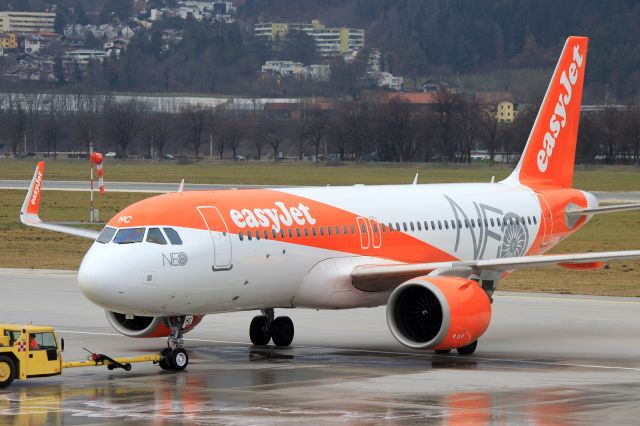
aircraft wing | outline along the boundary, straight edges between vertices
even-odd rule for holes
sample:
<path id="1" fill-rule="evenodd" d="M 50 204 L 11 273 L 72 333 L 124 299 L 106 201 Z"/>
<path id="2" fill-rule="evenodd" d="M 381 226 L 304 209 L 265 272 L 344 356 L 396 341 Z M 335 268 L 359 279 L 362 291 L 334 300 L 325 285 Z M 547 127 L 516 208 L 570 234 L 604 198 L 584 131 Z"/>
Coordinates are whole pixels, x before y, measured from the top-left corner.
<path id="1" fill-rule="evenodd" d="M 364 291 L 385 291 L 393 288 L 410 278 L 439 271 L 444 275 L 450 274 L 454 276 L 456 271 L 468 271 L 476 274 L 484 270 L 503 272 L 526 268 L 560 266 L 572 269 L 591 269 L 599 266 L 599 263 L 613 260 L 634 259 L 640 259 L 640 250 L 632 250 L 628 251 L 618 251 L 587 253 L 526 256 L 481 260 L 441 262 L 409 264 L 374 265 L 362 265 L 355 267 L 351 273 L 352 282 L 355 287 Z"/>
<path id="2" fill-rule="evenodd" d="M 40 161 L 37 165 L 35 169 L 34 175 L 20 212 L 20 219 L 23 224 L 30 226 L 73 235 L 94 240 L 98 237 L 100 233 L 94 230 L 79 228 L 44 222 L 40 219 L 38 215 L 44 171 L 44 161 Z"/>

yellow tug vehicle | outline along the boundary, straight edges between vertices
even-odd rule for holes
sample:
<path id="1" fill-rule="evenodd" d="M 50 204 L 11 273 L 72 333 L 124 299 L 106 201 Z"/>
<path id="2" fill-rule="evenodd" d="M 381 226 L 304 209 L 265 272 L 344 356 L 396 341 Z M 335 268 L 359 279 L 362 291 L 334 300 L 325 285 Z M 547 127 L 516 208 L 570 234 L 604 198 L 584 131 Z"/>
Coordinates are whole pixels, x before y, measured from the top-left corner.
<path id="1" fill-rule="evenodd" d="M 8 386 L 15 380 L 20 380 L 61 375 L 63 370 L 68 368 L 106 366 L 110 370 L 120 368 L 130 372 L 132 363 L 151 362 L 166 370 L 182 370 L 187 367 L 188 359 L 185 351 L 185 356 L 172 360 L 166 357 L 167 349 L 161 354 L 152 354 L 126 358 L 121 357 L 113 358 L 106 355 L 89 352 L 91 354 L 87 360 L 66 362 L 61 358 L 64 350 L 64 339 L 60 338 L 53 327 L 18 324 L 0 324 L 0 389 Z"/>

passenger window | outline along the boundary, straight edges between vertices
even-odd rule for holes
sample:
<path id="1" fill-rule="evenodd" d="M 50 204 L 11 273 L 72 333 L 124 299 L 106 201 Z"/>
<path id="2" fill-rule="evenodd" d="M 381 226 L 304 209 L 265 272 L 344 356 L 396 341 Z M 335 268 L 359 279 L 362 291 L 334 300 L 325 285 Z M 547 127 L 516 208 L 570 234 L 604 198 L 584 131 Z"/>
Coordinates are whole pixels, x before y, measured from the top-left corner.
<path id="1" fill-rule="evenodd" d="M 496 226 L 494 225 L 494 221 L 493 218 L 490 218 L 490 222 L 491 226 L 492 227 Z"/>
<path id="2" fill-rule="evenodd" d="M 397 221 L 396 223 L 396 230 L 399 231 L 400 231 L 400 225 Z"/>
<path id="3" fill-rule="evenodd" d="M 440 220 L 438 220 L 438 226 L 439 230 L 442 230 L 442 224 Z"/>
<path id="4" fill-rule="evenodd" d="M 386 233 L 386 226 L 383 222 L 381 225 L 382 232 L 385 233 Z"/>
<path id="5" fill-rule="evenodd" d="M 114 228 L 109 227 L 105 227 L 96 240 L 97 242 L 105 244 L 110 242 L 116 232 L 116 229 Z"/>
<path id="6" fill-rule="evenodd" d="M 335 235 L 340 235 L 340 228 L 339 226 L 335 226 Z"/>
<path id="7" fill-rule="evenodd" d="M 289 238 L 293 238 L 293 236 L 292 229 L 288 229 L 288 232 Z"/>
<path id="8" fill-rule="evenodd" d="M 322 236 L 324 236 L 324 228 L 322 226 L 319 229 L 321 237 Z M 328 227 L 329 232 L 330 234 L 330 227 Z M 315 231 L 315 228 L 314 229 Z"/>
<path id="9" fill-rule="evenodd" d="M 484 226 L 486 227 L 490 226 L 488 224 L 488 221 L 485 217 L 484 220 Z"/>
<path id="10" fill-rule="evenodd" d="M 331 226 L 328 226 L 327 228 L 327 232 L 328 236 L 332 236 L 332 230 Z"/>
<path id="11" fill-rule="evenodd" d="M 436 226 L 434 221 L 432 219 L 431 224 L 431 229 L 434 230 L 436 229 Z"/>
<path id="12" fill-rule="evenodd" d="M 361 227 L 361 231 L 363 234 L 367 234 L 367 226 L 364 224 L 362 224 Z"/>
<path id="13" fill-rule="evenodd" d="M 264 239 L 268 240 L 269 236 L 269 234 L 267 230 L 265 229 L 263 232 Z"/>
<path id="14" fill-rule="evenodd" d="M 308 228 L 304 228 L 304 233 L 305 237 L 309 237 L 309 235 Z"/>
<path id="15" fill-rule="evenodd" d="M 415 231 L 414 224 L 411 220 L 411 222 L 409 224 L 412 232 L 414 232 Z"/>
<path id="16" fill-rule="evenodd" d="M 501 226 L 501 222 L 500 218 L 496 218 L 497 225 L 500 226 Z"/>
<path id="17" fill-rule="evenodd" d="M 183 243 L 180 237 L 177 232 L 172 228 L 163 228 L 164 231 L 167 237 L 172 245 L 182 245 Z"/>
<path id="18" fill-rule="evenodd" d="M 114 243 L 119 244 L 123 244 L 138 243 L 143 241 L 144 236 L 145 232 L 145 228 L 129 228 L 125 229 L 120 229 L 117 233 L 113 241 Z"/>
<path id="19" fill-rule="evenodd" d="M 403 228 L 406 233 L 408 229 L 406 222 L 403 222 Z"/>
<path id="20" fill-rule="evenodd" d="M 378 225 L 377 223 L 373 223 L 373 231 L 374 233 L 378 233 L 379 231 Z"/>
<path id="21" fill-rule="evenodd" d="M 277 239 L 277 231 L 274 229 L 272 229 L 272 237 L 273 239 Z"/>
<path id="22" fill-rule="evenodd" d="M 471 227 L 474 228 L 475 228 L 475 222 L 473 218 L 471 220 L 470 218 Z"/>
<path id="23" fill-rule="evenodd" d="M 296 228 L 296 234 L 299 239 L 301 237 L 301 233 L 299 228 Z"/>
<path id="24" fill-rule="evenodd" d="M 447 229 L 448 231 L 449 227 L 448 222 L 445 220 L 444 219 L 444 223 L 445 229 Z"/>
<path id="25" fill-rule="evenodd" d="M 421 229 L 421 225 L 420 221 L 417 221 L 416 224 L 418 231 L 419 231 L 423 230 Z"/>
<path id="26" fill-rule="evenodd" d="M 346 225 L 343 225 L 343 234 L 346 235 L 348 234 L 348 230 Z"/>
<path id="27" fill-rule="evenodd" d="M 285 232 L 282 228 L 280 231 L 280 235 L 282 239 L 283 238 L 284 240 L 285 236 Z"/>
<path id="28" fill-rule="evenodd" d="M 251 231 L 247 231 L 247 237 L 250 242 L 252 240 L 252 236 Z"/>
<path id="29" fill-rule="evenodd" d="M 355 234 L 355 228 L 353 224 L 351 224 L 350 227 L 351 234 Z"/>
<path id="30" fill-rule="evenodd" d="M 459 218 L 457 221 L 457 223 L 458 229 L 462 229 L 462 222 Z"/>
<path id="31" fill-rule="evenodd" d="M 159 228 L 150 228 L 148 232 L 147 233 L 146 241 L 151 243 L 163 245 L 166 245 L 167 243 Z"/>
<path id="32" fill-rule="evenodd" d="M 314 237 L 318 236 L 317 235 L 317 232 L 315 227 L 312 227 L 311 230 Z"/>
<path id="33" fill-rule="evenodd" d="M 424 227 L 425 231 L 428 231 L 429 227 L 428 228 L 428 223 L 425 219 L 424 223 Z"/>
<path id="34" fill-rule="evenodd" d="M 256 240 L 260 240 L 260 232 L 259 230 L 255 230 L 255 236 Z"/>
<path id="35" fill-rule="evenodd" d="M 239 231 L 238 234 L 239 240 L 242 241 L 244 240 L 244 235 L 242 231 Z"/>
<path id="36" fill-rule="evenodd" d="M 454 221 L 453 219 L 449 222 L 451 223 L 451 227 L 452 229 L 456 229 L 455 219 Z"/>
<path id="37" fill-rule="evenodd" d="M 464 224 L 466 229 L 470 228 L 469 227 L 469 223 L 468 219 L 464 219 Z"/>
<path id="38" fill-rule="evenodd" d="M 533 219 L 533 223 L 536 224 L 537 224 L 537 219 L 534 215 Z"/>
<path id="39" fill-rule="evenodd" d="M 528 226 L 529 224 L 530 226 L 532 222 L 531 221 L 531 217 L 527 217 Z"/>

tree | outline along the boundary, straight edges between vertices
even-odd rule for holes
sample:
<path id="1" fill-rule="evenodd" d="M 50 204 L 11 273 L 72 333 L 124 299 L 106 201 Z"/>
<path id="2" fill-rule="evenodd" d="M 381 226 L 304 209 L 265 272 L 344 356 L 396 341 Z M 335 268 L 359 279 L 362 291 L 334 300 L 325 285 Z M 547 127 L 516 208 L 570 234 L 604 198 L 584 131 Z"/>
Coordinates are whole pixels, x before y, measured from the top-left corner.
<path id="1" fill-rule="evenodd" d="M 461 161 L 471 162 L 471 151 L 480 134 L 482 123 L 482 118 L 479 106 L 475 100 L 465 98 L 461 96 L 457 100 L 455 108 L 459 118 L 461 145 L 462 150 Z"/>
<path id="2" fill-rule="evenodd" d="M 231 148 L 232 152 L 232 158 L 237 161 L 238 158 L 237 151 L 241 142 L 243 134 L 240 122 L 234 117 L 225 117 L 220 126 L 219 137 L 223 144 Z"/>
<path id="3" fill-rule="evenodd" d="M 77 93 L 73 97 L 73 102 L 76 111 L 73 121 L 73 131 L 76 140 L 80 141 L 84 149 L 88 152 L 91 143 L 95 141 L 99 135 L 100 120 L 105 112 L 106 105 L 111 104 L 111 99 L 107 97 L 90 94 Z"/>
<path id="4" fill-rule="evenodd" d="M 20 143 L 26 140 L 27 127 L 28 127 L 27 115 L 21 101 L 10 96 L 8 102 L 8 106 L 5 115 L 5 128 L 7 131 L 9 138 L 9 146 L 15 158 L 17 155 L 17 149 Z"/>
<path id="5" fill-rule="evenodd" d="M 206 108 L 199 106 L 188 105 L 181 108 L 179 121 L 180 120 L 182 129 L 182 133 L 187 144 L 193 147 L 196 158 L 200 157 L 200 148 L 203 142 L 203 138 L 206 132 L 209 118 L 209 112 Z"/>
<path id="6" fill-rule="evenodd" d="M 455 148 L 452 142 L 452 128 L 451 124 L 452 118 L 452 112 L 454 101 L 454 96 L 449 87 L 443 84 L 439 84 L 436 95 L 437 109 L 439 118 L 442 153 L 444 153 L 447 161 L 454 161 L 455 157 Z"/>
<path id="7" fill-rule="evenodd" d="M 300 62 L 306 65 L 312 64 L 316 62 L 318 58 L 315 41 L 310 35 L 303 31 L 297 31 L 293 30 L 289 31 L 282 44 L 280 56 L 283 60 L 287 60 Z"/>
<path id="8" fill-rule="evenodd" d="M 269 144 L 273 151 L 273 157 L 274 161 L 277 161 L 279 157 L 279 148 L 283 140 L 283 133 L 284 129 L 274 120 L 267 120 L 265 135 L 267 143 Z"/>
<path id="9" fill-rule="evenodd" d="M 53 74 L 56 80 L 59 85 L 63 85 L 66 81 L 65 71 L 64 66 L 62 62 L 62 58 L 60 56 L 56 56 L 54 60 L 53 69 Z"/>
<path id="10" fill-rule="evenodd" d="M 484 111 L 482 114 L 482 126 L 484 133 L 486 144 L 487 149 L 489 153 L 490 162 L 493 163 L 495 160 L 495 154 L 497 149 L 497 145 L 500 138 L 500 128 L 496 114 L 492 111 Z"/>
<path id="11" fill-rule="evenodd" d="M 46 145 L 48 154 L 49 156 L 53 150 L 54 159 L 57 155 L 57 150 L 62 131 L 61 125 L 59 117 L 55 113 L 51 113 L 47 118 L 44 123 L 42 131 L 43 140 Z"/>
<path id="12" fill-rule="evenodd" d="M 329 123 L 325 114 L 319 110 L 312 110 L 308 119 L 304 121 L 303 137 L 309 140 L 313 146 L 315 155 L 314 161 L 318 162 L 319 160 L 320 145 L 325 139 L 329 130 Z"/>
<path id="13" fill-rule="evenodd" d="M 173 114 L 166 112 L 153 112 L 148 115 L 146 119 L 145 134 L 149 141 L 150 145 L 149 154 L 152 159 L 156 155 L 161 157 L 168 141 L 173 137 L 175 129 L 174 118 Z M 155 149 L 156 153 L 153 152 Z"/>
<path id="14" fill-rule="evenodd" d="M 144 109 L 144 104 L 134 99 L 126 102 L 114 102 L 109 105 L 106 111 L 104 127 L 106 136 L 119 147 L 123 158 L 127 158 L 127 149 L 134 141 L 142 125 L 142 113 Z"/>
<path id="15" fill-rule="evenodd" d="M 625 135 L 629 142 L 632 149 L 634 163 L 636 166 L 640 166 L 640 109 L 629 107 L 627 110 L 625 124 Z"/>
<path id="16" fill-rule="evenodd" d="M 602 136 L 606 151 L 605 156 L 607 164 L 613 164 L 615 161 L 617 153 L 617 144 L 621 131 L 623 115 L 614 107 L 608 107 L 603 110 L 599 116 L 600 125 L 603 131 Z"/>

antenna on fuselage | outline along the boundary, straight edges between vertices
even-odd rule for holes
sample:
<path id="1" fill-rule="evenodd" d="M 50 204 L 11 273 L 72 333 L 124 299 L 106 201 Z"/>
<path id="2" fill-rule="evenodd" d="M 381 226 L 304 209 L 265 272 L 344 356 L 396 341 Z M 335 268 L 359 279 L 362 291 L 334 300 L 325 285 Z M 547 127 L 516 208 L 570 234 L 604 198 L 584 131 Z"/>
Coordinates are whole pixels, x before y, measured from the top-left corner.
<path id="1" fill-rule="evenodd" d="M 413 181 L 412 185 L 417 185 L 418 178 L 419 176 L 419 172 L 417 173 L 416 174 Z"/>
<path id="2" fill-rule="evenodd" d="M 177 192 L 180 193 L 184 191 L 184 178 L 183 178 L 180 184 Z"/>
<path id="3" fill-rule="evenodd" d="M 495 176 L 496 175 L 492 176 L 490 184 L 491 182 L 492 184 L 495 183 Z"/>

